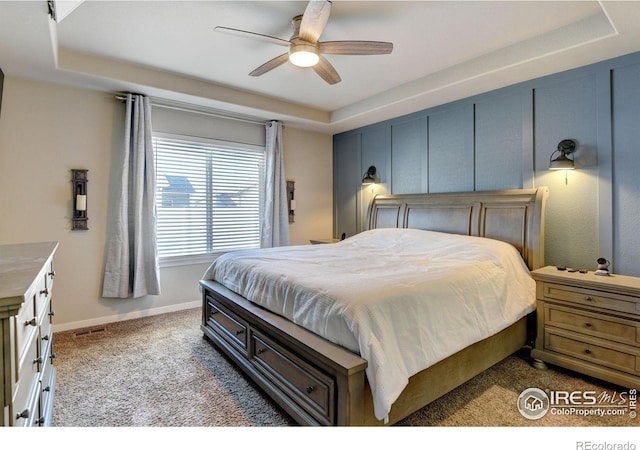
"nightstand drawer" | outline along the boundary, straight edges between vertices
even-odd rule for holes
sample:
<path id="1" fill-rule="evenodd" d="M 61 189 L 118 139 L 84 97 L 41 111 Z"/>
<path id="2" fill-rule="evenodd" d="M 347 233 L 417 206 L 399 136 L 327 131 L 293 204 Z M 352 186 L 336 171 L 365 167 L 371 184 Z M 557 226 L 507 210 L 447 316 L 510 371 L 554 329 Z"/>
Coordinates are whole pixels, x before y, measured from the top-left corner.
<path id="1" fill-rule="evenodd" d="M 630 345 L 636 345 L 640 344 L 640 322 L 625 319 L 574 308 L 570 308 L 545 302 L 545 323 L 546 325 L 565 329 Z"/>
<path id="2" fill-rule="evenodd" d="M 593 363 L 636 375 L 640 375 L 640 350 L 631 348 L 624 348 L 624 346 L 613 346 L 603 341 L 599 343 L 598 339 L 582 340 L 547 329 L 545 332 L 545 349 L 550 351 L 559 353 Z"/>
<path id="3" fill-rule="evenodd" d="M 545 299 L 555 299 L 570 302 L 577 304 L 634 314 L 640 314 L 640 298 L 607 292 L 549 283 L 544 283 L 543 293 Z"/>

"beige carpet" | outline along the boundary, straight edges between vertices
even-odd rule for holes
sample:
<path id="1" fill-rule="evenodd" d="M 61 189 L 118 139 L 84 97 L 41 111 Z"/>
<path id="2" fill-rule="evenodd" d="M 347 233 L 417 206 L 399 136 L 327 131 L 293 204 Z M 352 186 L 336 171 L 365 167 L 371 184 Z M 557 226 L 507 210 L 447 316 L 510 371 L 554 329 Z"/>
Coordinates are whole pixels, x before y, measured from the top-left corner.
<path id="1" fill-rule="evenodd" d="M 55 334 L 54 341 L 58 377 L 55 396 L 53 424 L 59 427 L 124 427 L 281 426 L 293 425 L 292 419 L 268 398 L 224 356 L 203 339 L 200 329 L 200 308 L 178 312 Z M 584 427 L 599 426 L 638 426 L 640 421 L 628 417 L 561 415 L 548 414 L 540 420 L 527 420 L 517 411 L 517 398 L 524 389 L 536 387 L 543 390 L 584 391 L 615 393 L 626 390 L 560 369 L 541 371 L 530 367 L 525 351 L 510 357 L 402 421 L 399 425 L 414 426 L 463 426 L 467 427 L 510 426 Z"/>

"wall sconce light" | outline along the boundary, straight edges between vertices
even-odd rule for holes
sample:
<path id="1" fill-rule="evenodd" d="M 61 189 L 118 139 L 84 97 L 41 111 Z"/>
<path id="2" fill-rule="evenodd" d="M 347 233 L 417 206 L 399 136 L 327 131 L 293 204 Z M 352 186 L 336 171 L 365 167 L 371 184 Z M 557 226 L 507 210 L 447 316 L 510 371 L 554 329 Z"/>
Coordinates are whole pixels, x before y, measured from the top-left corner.
<path id="1" fill-rule="evenodd" d="M 377 170 L 375 166 L 370 166 L 366 172 L 364 174 L 362 180 L 362 184 L 369 184 L 378 183 Z"/>
<path id="2" fill-rule="evenodd" d="M 574 158 L 572 155 L 576 149 L 577 145 L 575 141 L 571 139 L 565 139 L 558 144 L 557 149 L 552 154 L 550 158 L 549 169 L 552 170 L 571 170 L 575 169 Z M 557 155 L 555 159 L 553 155 Z"/>
<path id="3" fill-rule="evenodd" d="M 87 212 L 87 174 L 88 170 L 80 169 L 72 169 L 72 185 L 73 205 L 72 230 L 88 230 L 87 221 L 88 221 Z"/>
<path id="4" fill-rule="evenodd" d="M 293 223 L 295 218 L 296 202 L 294 197 L 295 185 L 295 181 L 287 181 L 286 184 L 287 192 L 287 196 L 289 216 L 289 223 Z"/>

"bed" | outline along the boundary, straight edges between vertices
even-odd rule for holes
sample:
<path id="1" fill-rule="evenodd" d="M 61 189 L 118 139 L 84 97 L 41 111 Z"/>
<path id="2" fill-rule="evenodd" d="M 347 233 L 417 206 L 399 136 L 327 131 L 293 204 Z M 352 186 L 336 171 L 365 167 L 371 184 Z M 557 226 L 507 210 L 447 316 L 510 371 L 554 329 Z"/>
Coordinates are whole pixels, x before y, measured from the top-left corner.
<path id="1" fill-rule="evenodd" d="M 380 195 L 373 198 L 368 211 L 367 230 L 340 243 L 238 252 L 222 256 L 211 265 L 200 282 L 203 302 L 201 327 L 205 337 L 218 347 L 299 423 L 309 425 L 392 425 L 520 349 L 527 342 L 529 318 L 535 306 L 535 285 L 527 272 L 543 265 L 544 212 L 548 189 L 532 189 L 458 193 Z M 430 291 L 414 291 L 417 285 Z"/>

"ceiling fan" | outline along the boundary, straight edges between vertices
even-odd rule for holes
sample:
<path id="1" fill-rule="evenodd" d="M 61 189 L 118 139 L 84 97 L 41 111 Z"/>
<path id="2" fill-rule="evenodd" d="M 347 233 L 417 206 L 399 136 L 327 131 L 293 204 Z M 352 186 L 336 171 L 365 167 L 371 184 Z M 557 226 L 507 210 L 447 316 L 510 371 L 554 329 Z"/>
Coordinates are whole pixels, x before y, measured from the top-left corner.
<path id="1" fill-rule="evenodd" d="M 293 35 L 287 40 L 252 32 L 219 26 L 215 27 L 216 31 L 238 36 L 252 38 L 278 45 L 288 47 L 288 51 L 259 66 L 248 75 L 253 76 L 259 76 L 289 61 L 293 64 L 300 67 L 311 67 L 323 80 L 332 85 L 342 81 L 335 69 L 322 54 L 353 55 L 369 55 L 390 54 L 393 49 L 393 44 L 389 42 L 351 40 L 343 41 L 318 41 L 329 20 L 332 2 L 328 0 L 311 0 L 305 9 L 304 14 L 295 16 L 292 20 Z"/>

